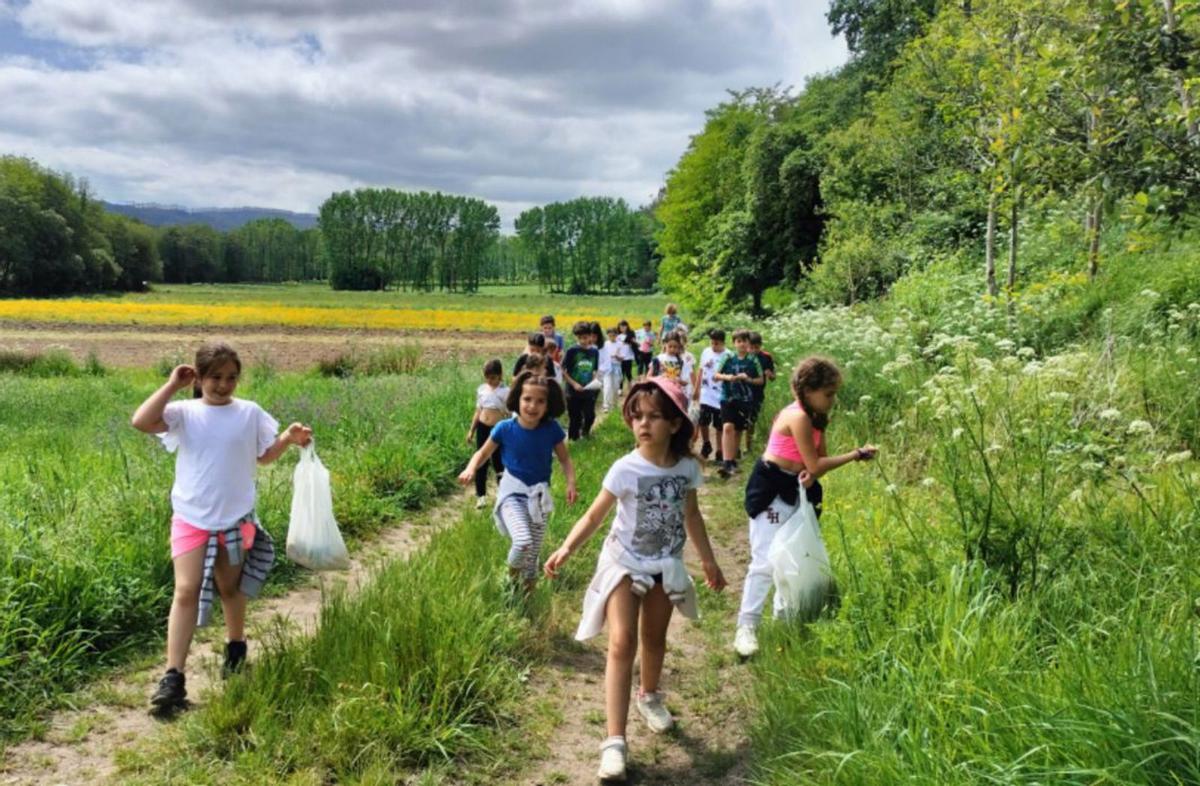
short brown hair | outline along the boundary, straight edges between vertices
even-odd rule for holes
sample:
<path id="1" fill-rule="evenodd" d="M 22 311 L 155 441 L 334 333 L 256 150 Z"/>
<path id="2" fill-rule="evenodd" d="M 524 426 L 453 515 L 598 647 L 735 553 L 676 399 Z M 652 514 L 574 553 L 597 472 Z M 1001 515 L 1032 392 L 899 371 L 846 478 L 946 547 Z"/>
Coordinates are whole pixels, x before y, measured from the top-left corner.
<path id="1" fill-rule="evenodd" d="M 634 416 L 640 412 L 639 402 L 645 399 L 652 399 L 656 407 L 670 422 L 682 421 L 680 427 L 670 439 L 669 450 L 676 460 L 692 457 L 691 445 L 694 427 L 686 412 L 681 412 L 665 393 L 654 384 L 637 384 L 631 390 L 622 407 L 622 418 L 631 429 Z"/>
<path id="2" fill-rule="evenodd" d="M 738 329 L 733 332 L 732 337 L 734 342 L 741 340 L 750 341 L 751 333 L 748 329 Z"/>
<path id="3" fill-rule="evenodd" d="M 812 421 L 814 428 L 823 429 L 828 425 L 828 414 L 814 412 L 807 403 L 804 395 L 806 391 L 819 390 L 840 385 L 842 381 L 842 373 L 834 361 L 828 357 L 814 355 L 806 358 L 799 362 L 793 372 L 791 379 L 791 388 L 797 401 Z"/>
<path id="4" fill-rule="evenodd" d="M 506 401 L 506 406 L 508 410 L 514 413 L 518 412 L 523 388 L 527 385 L 542 387 L 547 390 L 547 408 L 541 422 L 544 423 L 562 416 L 566 410 L 565 399 L 561 387 L 555 379 L 538 371 L 525 370 L 518 375 L 514 381 Z"/>

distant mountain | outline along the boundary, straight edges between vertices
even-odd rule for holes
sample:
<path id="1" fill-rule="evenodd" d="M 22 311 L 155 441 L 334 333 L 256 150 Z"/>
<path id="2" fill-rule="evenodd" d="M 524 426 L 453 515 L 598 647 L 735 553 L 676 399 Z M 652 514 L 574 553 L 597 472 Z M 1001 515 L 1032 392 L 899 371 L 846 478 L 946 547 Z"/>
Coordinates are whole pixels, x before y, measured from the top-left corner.
<path id="1" fill-rule="evenodd" d="M 103 202 L 106 210 L 135 218 L 150 226 L 164 226 L 188 224 L 205 224 L 219 231 L 225 232 L 238 228 L 251 221 L 264 218 L 280 218 L 286 220 L 298 229 L 307 229 L 316 226 L 317 214 L 299 213 L 276 209 L 250 207 L 228 208 L 197 208 L 152 204 L 119 204 Z"/>

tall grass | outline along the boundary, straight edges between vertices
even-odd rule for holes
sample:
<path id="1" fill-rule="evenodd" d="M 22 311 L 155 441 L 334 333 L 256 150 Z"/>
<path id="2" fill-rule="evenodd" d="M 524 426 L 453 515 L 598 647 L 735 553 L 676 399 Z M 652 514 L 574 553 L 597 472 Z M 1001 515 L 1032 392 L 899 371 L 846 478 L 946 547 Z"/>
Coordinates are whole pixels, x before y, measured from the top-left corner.
<path id="1" fill-rule="evenodd" d="M 900 282 L 889 300 L 856 309 L 822 310 L 776 320 L 770 335 L 785 358 L 819 350 L 841 361 L 847 376 L 830 432 L 833 451 L 869 438 L 882 444 L 879 462 L 829 475 L 823 530 L 844 595 L 839 616 L 806 628 L 766 625 L 761 656 L 755 663 L 757 783 L 808 783 L 1200 783 L 1200 542 L 1200 474 L 1196 462 L 1200 368 L 1200 278 L 1194 276 L 1195 245 L 1156 255 L 1128 256 L 1097 284 L 1055 272 L 1035 275 L 1011 309 L 979 299 L 977 276 L 938 266 Z"/>
<path id="2" fill-rule="evenodd" d="M 299 782 L 396 783 L 420 768 L 468 759 L 487 764 L 506 746 L 498 744 L 497 732 L 514 733 L 515 705 L 524 691 L 522 674 L 547 647 L 545 636 L 552 592 L 564 592 L 577 601 L 582 593 L 581 580 L 594 568 L 594 550 L 570 562 L 564 585 L 542 583 L 530 600 L 517 600 L 506 583 L 505 546 L 487 512 L 471 511 L 434 536 L 428 547 L 409 559 L 386 566 L 358 595 L 327 597 L 314 638 L 280 638 L 245 676 L 230 681 L 222 696 L 185 720 L 180 739 L 171 737 L 132 760 L 123 776 L 128 783 Z M 580 502 L 571 507 L 562 502 L 562 476 L 555 472 L 555 496 L 560 508 L 553 515 L 545 553 L 558 544 L 596 493 L 611 462 L 630 448 L 630 433 L 617 418 L 609 418 L 591 440 L 570 446 L 579 476 Z"/>
<path id="3" fill-rule="evenodd" d="M 25 735 L 39 712 L 53 705 L 61 694 L 161 637 L 172 585 L 167 536 L 174 457 L 128 425 L 131 412 L 162 380 L 152 372 L 114 372 L 104 377 L 0 375 L 0 741 Z M 258 401 L 285 424 L 296 419 L 314 426 L 318 449 L 334 477 L 336 512 L 344 531 L 353 538 L 371 532 L 407 510 L 424 507 L 453 484 L 446 467 L 465 460 L 467 449 L 460 444 L 476 374 L 448 367 L 412 375 L 388 375 L 346 380 L 270 373 L 251 368 L 237 395 Z M 259 472 L 259 514 L 276 540 L 286 539 L 293 456 Z M 272 579 L 286 582 L 296 569 L 283 559 Z"/>

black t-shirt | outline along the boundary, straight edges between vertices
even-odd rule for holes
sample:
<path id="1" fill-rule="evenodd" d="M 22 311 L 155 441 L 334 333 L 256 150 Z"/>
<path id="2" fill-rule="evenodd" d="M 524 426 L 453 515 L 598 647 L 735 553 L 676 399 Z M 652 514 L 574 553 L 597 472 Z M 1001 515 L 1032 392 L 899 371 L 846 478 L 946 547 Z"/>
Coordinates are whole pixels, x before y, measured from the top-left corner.
<path id="1" fill-rule="evenodd" d="M 775 367 L 772 355 L 765 351 L 760 350 L 756 355 L 760 365 L 763 377 L 763 384 L 760 386 L 752 386 L 752 395 L 755 402 L 760 403 L 764 401 L 765 397 L 765 389 L 769 379 L 766 372 L 775 372 Z"/>

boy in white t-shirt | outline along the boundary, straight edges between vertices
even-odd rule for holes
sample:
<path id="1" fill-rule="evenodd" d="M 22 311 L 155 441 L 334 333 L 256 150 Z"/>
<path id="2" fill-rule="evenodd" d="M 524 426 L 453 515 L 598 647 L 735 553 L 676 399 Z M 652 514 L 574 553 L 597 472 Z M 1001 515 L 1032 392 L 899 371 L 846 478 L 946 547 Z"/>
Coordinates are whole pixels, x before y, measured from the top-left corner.
<path id="1" fill-rule="evenodd" d="M 714 378 L 724 361 L 730 354 L 725 345 L 725 331 L 717 328 L 709 332 L 710 346 L 705 348 L 700 358 L 700 383 L 693 395 L 695 400 L 700 404 L 699 429 L 702 441 L 701 457 L 707 460 L 712 453 L 709 426 L 713 426 L 719 442 L 722 428 L 721 411 L 722 384 Z M 722 458 L 720 446 L 715 457 L 719 462 Z"/>

